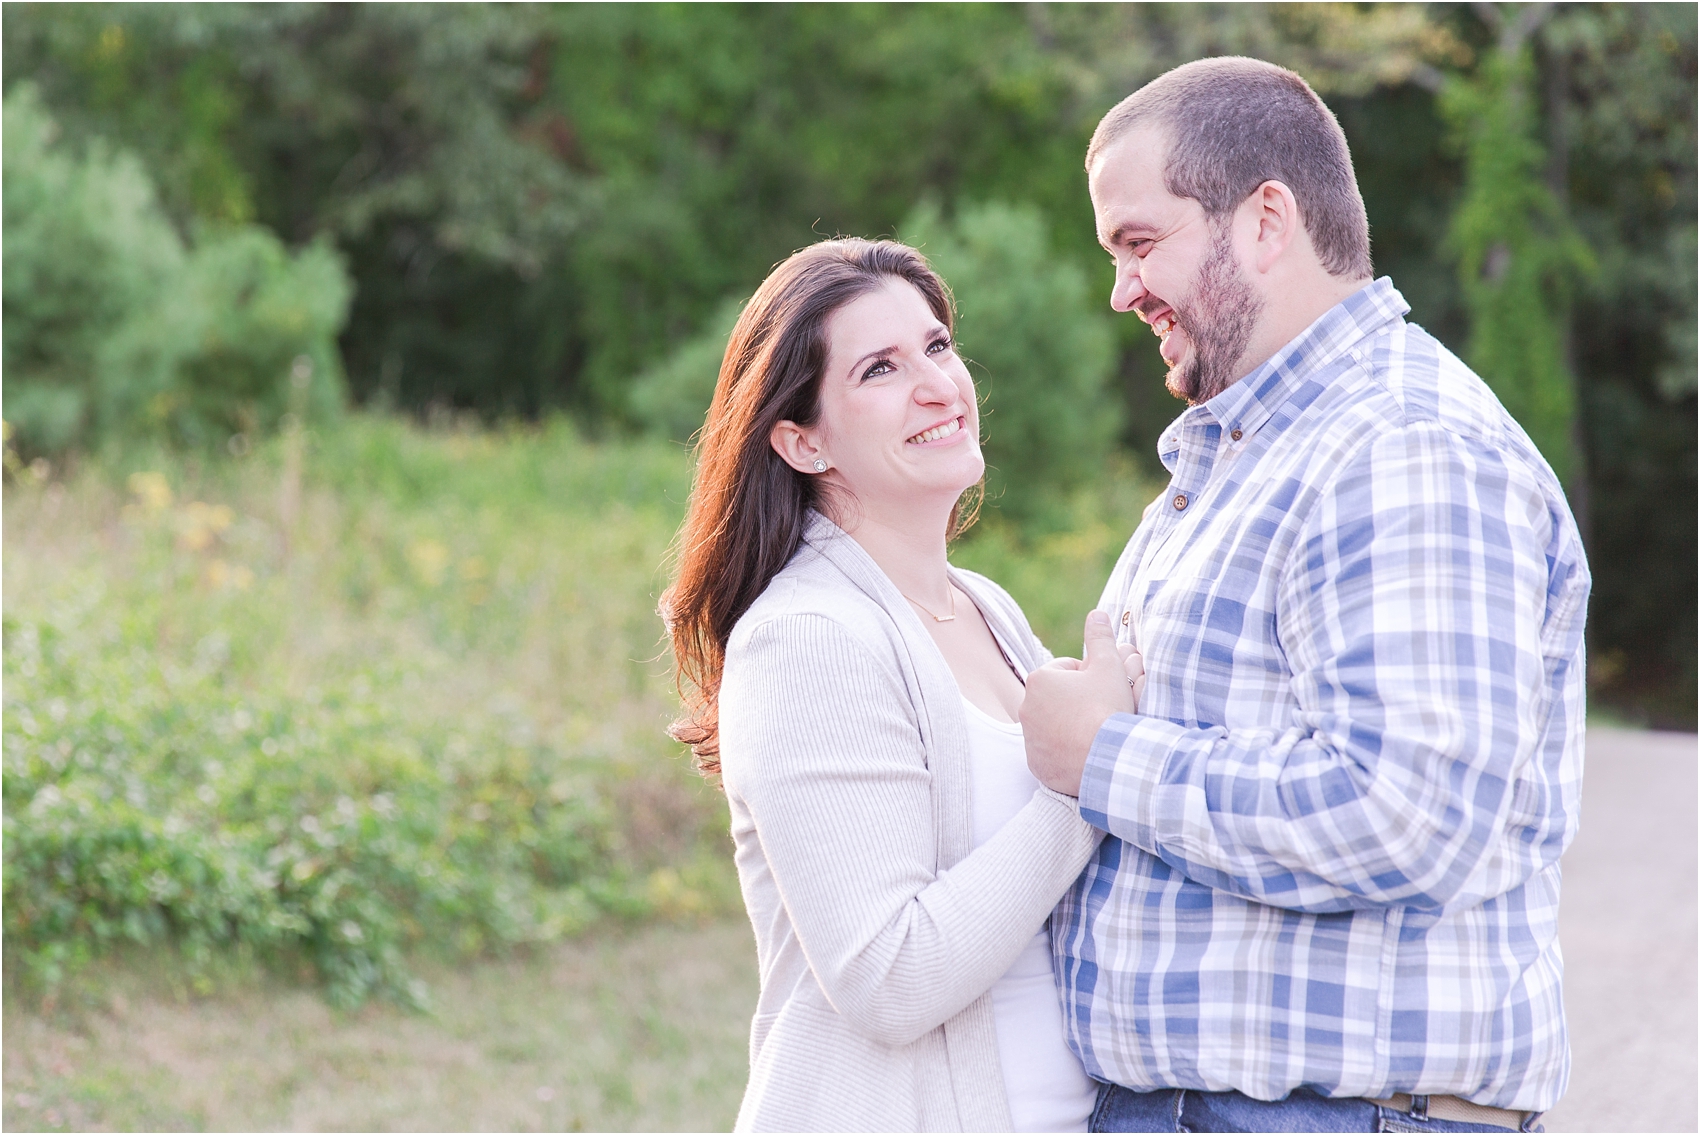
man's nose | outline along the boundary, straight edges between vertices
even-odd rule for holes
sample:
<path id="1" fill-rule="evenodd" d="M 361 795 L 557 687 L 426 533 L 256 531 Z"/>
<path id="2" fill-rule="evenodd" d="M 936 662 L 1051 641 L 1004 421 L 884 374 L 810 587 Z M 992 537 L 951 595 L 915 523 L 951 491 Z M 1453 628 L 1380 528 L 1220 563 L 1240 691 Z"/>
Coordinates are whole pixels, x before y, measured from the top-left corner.
<path id="1" fill-rule="evenodd" d="M 1141 262 L 1136 258 L 1130 258 L 1125 265 L 1118 265 L 1115 282 L 1112 290 L 1111 305 L 1113 310 L 1124 313 L 1133 311 L 1136 304 L 1148 294 L 1141 277 Z"/>

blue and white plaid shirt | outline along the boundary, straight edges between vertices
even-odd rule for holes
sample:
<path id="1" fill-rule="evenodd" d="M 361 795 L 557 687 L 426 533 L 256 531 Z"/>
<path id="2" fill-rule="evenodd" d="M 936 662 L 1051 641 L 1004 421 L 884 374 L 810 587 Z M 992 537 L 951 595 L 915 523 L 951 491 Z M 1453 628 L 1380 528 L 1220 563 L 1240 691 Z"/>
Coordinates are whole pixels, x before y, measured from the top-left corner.
<path id="1" fill-rule="evenodd" d="M 1561 854 L 1577 831 L 1584 725 L 1584 623 L 1590 579 L 1578 533 L 1556 476 L 1481 380 L 1426 332 L 1402 319 L 1409 307 L 1385 277 L 1354 294 L 1228 391 L 1183 413 L 1163 434 L 1159 453 L 1173 480 L 1146 512 L 1107 586 L 1100 605 L 1143 653 L 1148 676 L 1140 714 L 1113 716 L 1096 736 L 1080 792 L 1081 814 L 1111 834 L 1052 920 L 1069 1037 L 1091 1075 L 1134 1089 L 1236 1090 L 1270 1101 L 1304 1085 L 1327 1096 L 1454 1095 L 1501 1108 L 1544 1111 L 1562 1095 L 1569 1072 L 1557 927 Z"/>

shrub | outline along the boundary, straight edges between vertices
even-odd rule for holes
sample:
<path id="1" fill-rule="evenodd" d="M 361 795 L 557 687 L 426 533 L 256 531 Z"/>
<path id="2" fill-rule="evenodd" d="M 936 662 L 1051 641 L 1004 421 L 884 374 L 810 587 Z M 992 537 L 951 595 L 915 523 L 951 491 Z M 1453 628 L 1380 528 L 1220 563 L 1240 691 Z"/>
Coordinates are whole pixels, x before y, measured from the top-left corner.
<path id="1" fill-rule="evenodd" d="M 78 153 L 63 145 L 31 86 L 22 83 L 4 102 L 4 357 L 8 416 L 22 449 L 46 453 L 140 435 L 199 446 L 273 427 L 289 410 L 322 418 L 341 407 L 342 382 L 335 338 L 346 316 L 352 288 L 336 254 L 322 242 L 292 254 L 267 230 L 253 225 L 205 228 L 188 247 L 163 213 L 147 175 L 134 158 L 95 141 Z"/>
<path id="2" fill-rule="evenodd" d="M 1083 271 L 1051 250 L 1043 218 L 1037 208 L 992 203 L 961 207 L 950 221 L 934 206 L 922 205 L 901 228 L 904 239 L 920 248 L 953 291 L 958 309 L 958 343 L 975 371 L 983 403 L 982 424 L 988 468 L 987 510 L 1034 532 L 1055 529 L 1066 523 L 1066 495 L 1102 469 L 1119 424 L 1119 401 L 1105 388 L 1113 363 L 1113 333 L 1101 306 L 1089 294 Z"/>
<path id="3" fill-rule="evenodd" d="M 337 425 L 264 444 L 242 461 L 171 458 L 125 477 L 87 462 L 75 483 L 7 484 L 3 709 L 4 925 L 8 963 L 49 989 L 113 943 L 175 944 L 197 974 L 217 955 L 243 950 L 286 968 L 304 958 L 340 1005 L 372 995 L 418 1001 L 407 958 L 416 949 L 461 956 L 562 938 L 604 917 L 711 914 L 737 902 L 723 848 L 724 811 L 663 734 L 672 696 L 657 655 L 653 574 L 676 524 L 686 478 L 683 457 L 669 445 L 589 446 L 567 425 L 505 434 L 429 433 L 358 415 Z M 285 450 L 305 441 L 305 484 L 294 522 L 278 511 Z"/>
<path id="4" fill-rule="evenodd" d="M 629 413 L 648 433 L 688 442 L 704 422 L 730 336 L 745 303 L 740 298 L 725 298 L 701 331 L 633 380 L 628 395 Z"/>

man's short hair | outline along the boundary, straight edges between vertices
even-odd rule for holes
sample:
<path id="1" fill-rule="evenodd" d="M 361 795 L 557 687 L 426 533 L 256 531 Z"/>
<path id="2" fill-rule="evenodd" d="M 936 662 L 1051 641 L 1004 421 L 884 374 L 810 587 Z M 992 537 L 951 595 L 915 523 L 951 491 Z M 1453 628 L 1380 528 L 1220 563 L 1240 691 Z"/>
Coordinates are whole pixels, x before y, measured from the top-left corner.
<path id="1" fill-rule="evenodd" d="M 1263 61 L 1238 56 L 1197 60 L 1166 72 L 1113 107 L 1097 125 L 1085 158 L 1089 170 L 1099 154 L 1140 125 L 1153 122 L 1167 134 L 1170 147 L 1164 174 L 1169 193 L 1198 200 L 1211 221 L 1221 221 L 1265 181 L 1278 180 L 1293 190 L 1307 232 L 1324 267 L 1335 276 L 1366 277 L 1372 275 L 1367 214 L 1355 180 L 1346 138 L 1335 116 L 1298 74 Z"/>

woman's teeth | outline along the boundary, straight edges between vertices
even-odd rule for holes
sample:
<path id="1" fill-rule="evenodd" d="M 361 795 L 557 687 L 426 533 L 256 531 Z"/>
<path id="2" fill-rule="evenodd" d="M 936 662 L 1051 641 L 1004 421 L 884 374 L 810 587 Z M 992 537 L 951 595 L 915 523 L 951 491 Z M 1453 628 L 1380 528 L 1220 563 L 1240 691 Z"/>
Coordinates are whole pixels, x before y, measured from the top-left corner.
<path id="1" fill-rule="evenodd" d="M 955 434 L 962 426 L 962 419 L 959 417 L 939 426 L 909 438 L 906 444 L 919 444 L 943 438 Z"/>

